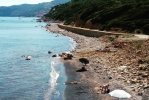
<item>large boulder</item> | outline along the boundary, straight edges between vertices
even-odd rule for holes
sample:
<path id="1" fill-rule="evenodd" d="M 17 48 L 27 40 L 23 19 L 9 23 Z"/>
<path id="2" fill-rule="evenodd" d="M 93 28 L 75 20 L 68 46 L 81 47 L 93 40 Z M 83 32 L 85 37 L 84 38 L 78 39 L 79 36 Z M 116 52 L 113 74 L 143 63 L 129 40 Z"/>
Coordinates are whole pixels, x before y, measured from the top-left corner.
<path id="1" fill-rule="evenodd" d="M 115 90 L 109 93 L 111 96 L 119 98 L 128 99 L 126 98 L 131 98 L 131 95 L 128 93 L 126 91 L 117 89 L 118 90 Z"/>

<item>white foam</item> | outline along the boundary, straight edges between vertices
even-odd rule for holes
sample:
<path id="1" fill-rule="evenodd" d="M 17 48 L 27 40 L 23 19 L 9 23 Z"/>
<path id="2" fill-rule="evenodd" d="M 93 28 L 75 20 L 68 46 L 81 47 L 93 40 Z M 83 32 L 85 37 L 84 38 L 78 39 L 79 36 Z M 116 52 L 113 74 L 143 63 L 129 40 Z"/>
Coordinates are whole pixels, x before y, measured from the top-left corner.
<path id="1" fill-rule="evenodd" d="M 52 61 L 51 64 L 51 70 L 52 70 L 50 74 L 51 78 L 51 88 L 55 87 L 55 86 L 57 83 L 56 82 L 59 76 L 59 75 L 56 71 L 54 67 L 55 62 Z"/>
<path id="2" fill-rule="evenodd" d="M 50 75 L 49 83 L 49 87 L 46 92 L 44 98 L 44 100 L 50 100 L 51 95 L 55 92 L 55 88 L 57 84 L 57 81 L 59 77 L 59 73 L 57 72 L 55 68 L 58 63 L 57 64 L 58 60 L 57 62 L 58 59 L 53 59 L 53 61 L 51 61 L 51 72 L 49 73 Z"/>
<path id="3" fill-rule="evenodd" d="M 71 41 L 71 46 L 70 51 L 74 50 L 75 49 L 77 44 L 75 40 L 74 42 L 74 39 L 69 37 L 70 43 Z"/>

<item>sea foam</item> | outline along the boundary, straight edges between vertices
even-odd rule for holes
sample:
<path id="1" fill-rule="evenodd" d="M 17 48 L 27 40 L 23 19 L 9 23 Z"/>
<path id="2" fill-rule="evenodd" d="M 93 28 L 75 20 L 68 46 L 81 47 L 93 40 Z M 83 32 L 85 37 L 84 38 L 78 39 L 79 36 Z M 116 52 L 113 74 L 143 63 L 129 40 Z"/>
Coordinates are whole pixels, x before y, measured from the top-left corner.
<path id="1" fill-rule="evenodd" d="M 50 100 L 50 97 L 52 97 L 52 95 L 56 93 L 57 94 L 56 92 L 59 92 L 55 90 L 57 83 L 57 81 L 59 77 L 59 72 L 56 71 L 56 68 L 55 68 L 60 61 L 59 62 L 59 58 L 54 58 L 53 60 L 52 58 L 51 65 L 51 72 L 48 74 L 50 74 L 49 85 L 48 89 L 45 94 L 44 99 L 45 100 Z"/>

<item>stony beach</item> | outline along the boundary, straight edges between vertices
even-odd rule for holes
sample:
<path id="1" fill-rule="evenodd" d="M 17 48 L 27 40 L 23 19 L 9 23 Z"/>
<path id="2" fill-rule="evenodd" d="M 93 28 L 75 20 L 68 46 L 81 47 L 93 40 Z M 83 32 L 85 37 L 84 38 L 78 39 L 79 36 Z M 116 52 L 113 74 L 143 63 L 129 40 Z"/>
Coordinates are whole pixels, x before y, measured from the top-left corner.
<path id="1" fill-rule="evenodd" d="M 102 36 L 98 38 L 88 37 L 81 35 L 76 34 L 59 28 L 57 23 L 49 23 L 51 24 L 46 26 L 47 31 L 55 33 L 58 33 L 57 36 L 62 35 L 64 35 L 72 38 L 76 43 L 76 47 L 74 51 L 72 51 L 73 56 L 74 56 L 72 60 L 64 60 L 65 67 L 67 76 L 68 78 L 65 91 L 65 96 L 66 100 L 121 100 L 149 100 L 149 74 L 149 41 L 148 39 L 144 40 L 128 41 L 124 41 L 124 38 L 130 38 L 134 36 L 130 35 L 120 35 L 122 36 L 108 35 Z M 102 92 L 101 87 L 108 84 L 109 86 L 110 91 L 112 91 L 116 89 L 120 89 L 124 90 L 129 93 L 132 97 L 129 99 L 120 99 L 112 97 L 107 93 L 100 93 Z M 86 58 L 89 60 L 89 64 L 86 66 L 87 70 L 88 71 L 82 72 L 76 72 L 76 70 L 80 69 L 82 66 L 78 59 L 81 58 Z"/>

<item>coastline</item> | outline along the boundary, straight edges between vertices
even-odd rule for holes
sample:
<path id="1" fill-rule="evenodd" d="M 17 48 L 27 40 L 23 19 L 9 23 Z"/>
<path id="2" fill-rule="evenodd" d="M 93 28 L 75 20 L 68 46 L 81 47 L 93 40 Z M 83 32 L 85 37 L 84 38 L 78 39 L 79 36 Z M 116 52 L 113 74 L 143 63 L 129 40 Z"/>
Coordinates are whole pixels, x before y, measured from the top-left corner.
<path id="1" fill-rule="evenodd" d="M 104 36 L 100 38 L 87 37 L 69 32 L 65 30 L 61 29 L 56 25 L 59 23 L 51 23 L 49 24 L 51 25 L 46 27 L 48 31 L 55 33 L 61 34 L 72 38 L 75 42 L 76 40 L 76 47 L 74 51 L 72 51 L 72 52 L 74 56 L 73 60 L 68 61 L 64 61 L 65 68 L 67 77 L 68 78 L 67 82 L 76 82 L 78 83 L 66 85 L 68 84 L 66 84 L 65 95 L 66 100 L 69 100 L 73 98 L 73 100 L 118 100 L 117 98 L 110 97 L 108 94 L 101 94 L 100 91 L 100 86 L 105 85 L 103 84 L 108 84 L 111 86 L 109 87 L 111 91 L 115 89 L 123 89 L 125 90 L 132 95 L 132 98 L 124 100 L 140 100 L 143 98 L 140 96 L 138 96 L 136 91 L 134 91 L 128 86 L 120 79 L 119 80 L 117 74 L 118 73 L 114 74 L 106 67 L 104 67 L 109 65 L 103 61 L 107 59 L 108 58 L 103 57 L 103 52 L 100 52 L 100 55 L 95 52 L 95 51 L 99 50 L 103 50 L 109 43 L 105 38 Z M 89 59 L 90 63 L 87 67 L 88 71 L 79 73 L 75 71 L 80 68 L 81 68 L 81 66 L 78 60 L 81 57 L 85 57 Z M 100 56 L 104 58 L 98 59 L 94 56 Z M 120 99 L 119 100 L 123 100 L 124 99 Z"/>

